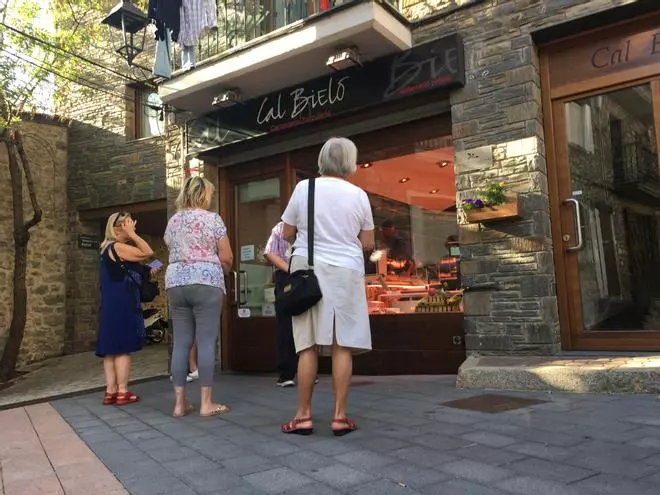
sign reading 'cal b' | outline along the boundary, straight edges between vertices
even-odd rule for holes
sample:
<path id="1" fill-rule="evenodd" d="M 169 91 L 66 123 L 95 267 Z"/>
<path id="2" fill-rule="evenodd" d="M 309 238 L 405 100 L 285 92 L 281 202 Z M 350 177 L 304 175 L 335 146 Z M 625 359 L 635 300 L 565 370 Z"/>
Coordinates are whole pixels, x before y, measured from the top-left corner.
<path id="1" fill-rule="evenodd" d="M 188 123 L 187 133 L 189 153 L 194 153 L 285 130 L 427 91 L 465 86 L 464 48 L 460 36 L 456 34 L 420 45 L 404 52 L 379 58 L 360 67 L 351 68 L 322 77 L 224 109 L 217 110 Z"/>

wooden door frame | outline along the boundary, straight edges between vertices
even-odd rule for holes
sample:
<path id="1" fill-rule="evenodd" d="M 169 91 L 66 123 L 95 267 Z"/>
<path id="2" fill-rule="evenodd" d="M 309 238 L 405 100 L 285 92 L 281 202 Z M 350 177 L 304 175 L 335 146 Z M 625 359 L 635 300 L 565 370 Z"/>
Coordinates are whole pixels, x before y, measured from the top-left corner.
<path id="1" fill-rule="evenodd" d="M 565 102 L 649 83 L 651 88 L 658 160 L 660 165 L 660 71 L 646 68 L 637 68 L 596 79 L 592 79 L 558 89 L 551 87 L 550 76 L 552 50 L 540 52 L 541 81 L 548 181 L 557 293 L 562 348 L 568 350 L 627 350 L 644 351 L 660 350 L 660 331 L 591 331 L 583 334 L 577 254 L 567 252 L 567 242 L 575 242 L 572 235 L 569 241 L 563 239 L 564 233 L 574 233 L 574 214 L 563 200 L 572 196 L 565 121 Z"/>
<path id="2" fill-rule="evenodd" d="M 295 179 L 288 154 L 258 160 L 241 165 L 229 167 L 219 167 L 218 176 L 219 206 L 220 214 L 226 224 L 234 256 L 234 268 L 240 263 L 240 248 L 236 231 L 236 200 L 236 186 L 240 183 L 255 180 L 259 180 L 277 177 L 280 179 L 280 196 L 283 206 L 287 203 L 295 184 Z M 236 320 L 232 315 L 235 310 L 234 295 L 234 285 L 231 273 L 226 275 L 227 294 L 223 309 L 221 335 L 221 370 L 232 370 L 231 332 L 235 330 Z"/>

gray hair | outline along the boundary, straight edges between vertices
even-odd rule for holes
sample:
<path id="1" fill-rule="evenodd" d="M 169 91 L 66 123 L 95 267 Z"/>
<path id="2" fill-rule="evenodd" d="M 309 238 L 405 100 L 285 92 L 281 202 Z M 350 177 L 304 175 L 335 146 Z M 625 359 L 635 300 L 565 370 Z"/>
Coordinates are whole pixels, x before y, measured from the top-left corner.
<path id="1" fill-rule="evenodd" d="M 346 138 L 329 138 L 323 146 L 319 154 L 318 161 L 318 171 L 322 175 L 346 178 L 354 174 L 357 170 L 357 149 L 355 144 L 350 140 Z"/>

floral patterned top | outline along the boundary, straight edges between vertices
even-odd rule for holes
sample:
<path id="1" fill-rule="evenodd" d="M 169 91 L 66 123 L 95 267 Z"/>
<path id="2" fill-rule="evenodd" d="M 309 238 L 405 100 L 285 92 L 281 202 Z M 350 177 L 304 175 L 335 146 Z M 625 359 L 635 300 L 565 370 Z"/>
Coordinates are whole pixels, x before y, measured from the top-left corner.
<path id="1" fill-rule="evenodd" d="M 169 249 L 169 263 L 166 271 L 165 280 L 166 289 L 179 286 L 200 284 L 217 287 L 226 293 L 223 270 L 218 255 L 217 241 L 226 236 L 226 227 L 221 217 L 215 213 L 200 209 L 190 209 L 181 211 L 172 216 L 168 223 L 164 237 L 165 242 Z"/>

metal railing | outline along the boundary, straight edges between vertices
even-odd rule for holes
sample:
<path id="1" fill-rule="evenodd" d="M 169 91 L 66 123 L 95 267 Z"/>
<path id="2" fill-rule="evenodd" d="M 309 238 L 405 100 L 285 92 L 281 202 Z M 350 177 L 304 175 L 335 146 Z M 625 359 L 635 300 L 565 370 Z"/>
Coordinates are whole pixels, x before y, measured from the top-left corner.
<path id="1" fill-rule="evenodd" d="M 319 13 L 326 12 L 354 0 L 217 0 L 217 8 L 218 28 L 210 31 L 201 37 L 196 48 L 195 56 L 197 65 L 228 50 L 232 49 L 298 21 Z M 182 66 L 181 56 L 178 55 L 173 58 L 173 69 L 178 71 Z M 398 8 L 398 0 L 385 0 L 391 6 Z"/>
<path id="2" fill-rule="evenodd" d="M 635 142 L 632 143 L 624 144 L 618 152 L 614 153 L 613 168 L 613 181 L 615 186 L 638 184 L 658 183 L 660 176 L 656 152 L 650 150 L 641 143 Z"/>

